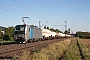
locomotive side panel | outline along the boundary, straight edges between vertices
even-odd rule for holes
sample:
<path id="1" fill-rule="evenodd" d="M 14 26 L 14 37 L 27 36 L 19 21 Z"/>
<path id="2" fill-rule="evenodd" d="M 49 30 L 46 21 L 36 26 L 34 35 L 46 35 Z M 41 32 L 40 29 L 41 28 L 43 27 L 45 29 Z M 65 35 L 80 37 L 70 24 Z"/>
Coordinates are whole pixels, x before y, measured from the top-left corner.
<path id="1" fill-rule="evenodd" d="M 30 28 L 30 40 L 37 41 L 37 40 L 42 39 L 42 30 L 38 28 Z"/>
<path id="2" fill-rule="evenodd" d="M 37 28 L 34 28 L 33 32 L 34 31 L 33 35 L 35 39 L 43 38 L 42 37 L 42 33 L 41 29 Z"/>
<path id="3" fill-rule="evenodd" d="M 25 28 L 25 39 L 26 41 L 29 40 L 30 36 L 29 31 L 30 33 L 29 27 L 27 25 Z"/>
<path id="4" fill-rule="evenodd" d="M 30 39 L 33 39 L 34 38 L 34 34 L 33 36 L 34 32 L 34 29 L 32 28 L 30 28 Z"/>

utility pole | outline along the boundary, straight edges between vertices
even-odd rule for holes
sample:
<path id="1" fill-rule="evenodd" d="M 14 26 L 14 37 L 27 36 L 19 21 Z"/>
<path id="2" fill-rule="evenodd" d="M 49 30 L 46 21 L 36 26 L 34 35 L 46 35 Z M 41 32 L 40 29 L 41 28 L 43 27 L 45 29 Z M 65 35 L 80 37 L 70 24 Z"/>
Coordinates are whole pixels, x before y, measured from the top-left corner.
<path id="1" fill-rule="evenodd" d="M 71 34 L 73 34 L 73 30 L 71 28 Z"/>
<path id="2" fill-rule="evenodd" d="M 63 21 L 65 22 L 65 25 L 62 24 L 57 21 L 59 24 L 65 27 L 65 37 L 66 37 L 67 25 L 67 21 Z"/>
<path id="3" fill-rule="evenodd" d="M 63 21 L 65 22 L 65 37 L 66 37 L 67 25 L 67 21 Z"/>
<path id="4" fill-rule="evenodd" d="M 41 28 L 40 23 L 42 21 L 39 21 L 39 28 Z"/>
<path id="5" fill-rule="evenodd" d="M 65 22 L 65 30 L 67 30 L 67 21 L 63 21 Z"/>

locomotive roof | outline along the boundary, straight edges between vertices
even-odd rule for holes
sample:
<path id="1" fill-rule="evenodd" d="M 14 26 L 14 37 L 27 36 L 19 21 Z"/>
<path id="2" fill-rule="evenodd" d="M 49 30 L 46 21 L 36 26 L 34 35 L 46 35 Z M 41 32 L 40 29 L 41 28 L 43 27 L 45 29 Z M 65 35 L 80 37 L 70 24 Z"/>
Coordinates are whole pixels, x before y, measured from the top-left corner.
<path id="1" fill-rule="evenodd" d="M 36 26 L 32 25 L 16 25 L 15 27 L 19 26 L 23 27 L 28 26 L 30 28 L 37 29 L 41 29 Z"/>

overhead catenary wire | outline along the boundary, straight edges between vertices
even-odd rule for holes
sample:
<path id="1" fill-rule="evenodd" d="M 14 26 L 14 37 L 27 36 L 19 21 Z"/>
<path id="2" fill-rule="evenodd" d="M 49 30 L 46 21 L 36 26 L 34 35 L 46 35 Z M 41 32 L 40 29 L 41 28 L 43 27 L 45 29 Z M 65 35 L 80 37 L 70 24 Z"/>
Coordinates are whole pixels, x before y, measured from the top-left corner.
<path id="1" fill-rule="evenodd" d="M 0 8 L 1 9 L 8 12 L 16 15 L 21 17 L 23 16 L 14 12 L 1 7 Z M 35 23 L 36 21 L 31 18 L 29 18 L 29 20 L 33 20 Z"/>
<path id="2" fill-rule="evenodd" d="M 27 7 L 20 3 L 15 0 L 12 0 L 21 6 L 35 14 L 40 17 L 46 20 L 47 20 L 47 19 L 38 14 L 34 11 L 33 11 Z M 46 24 L 46 23 L 45 22 L 45 24 Z M 43 23 L 43 25 L 44 25 L 44 24 Z"/>
<path id="3" fill-rule="evenodd" d="M 12 0 L 15 2 L 29 11 L 30 11 L 40 17 L 45 19 L 45 20 L 47 19 L 38 14 L 34 11 L 33 11 L 27 7 L 20 3 L 15 0 Z M 32 21 L 37 22 L 35 20 Z"/>
<path id="4" fill-rule="evenodd" d="M 25 8 L 38 16 L 42 18 L 44 18 L 38 14 L 34 11 L 31 10 L 22 4 L 16 1 L 16 0 L 12 0 L 21 6 Z"/>
<path id="5" fill-rule="evenodd" d="M 12 13 L 19 16 L 23 16 L 14 12 L 1 7 L 0 8 L 1 9 L 8 12 Z"/>
<path id="6" fill-rule="evenodd" d="M 15 10 L 13 8 L 11 12 L 10 10 L 0 7 L 0 9 L 1 9 L 8 12 L 16 15 L 21 17 L 23 16 L 17 13 L 13 11 Z M 36 21 L 31 18 L 28 20 L 33 20 L 35 23 Z"/>
<path id="7" fill-rule="evenodd" d="M 12 0 L 21 6 L 35 14 L 40 17 L 43 18 L 48 21 L 48 19 L 47 18 L 42 16 L 38 14 L 34 11 L 33 11 L 27 7 L 20 3 L 15 0 Z M 1 9 L 14 14 L 21 17 L 23 16 L 19 14 L 14 12 L 15 11 L 11 11 L 3 8 L 0 8 Z M 33 21 L 37 22 L 34 20 L 33 20 Z M 52 23 L 53 25 L 55 24 L 53 23 Z M 31 17 L 30 20 L 32 19 Z M 49 20 L 50 20 L 50 19 L 49 18 Z M 46 23 L 45 22 L 45 24 L 46 24 Z M 44 25 L 44 24 L 43 23 L 43 25 Z"/>
<path id="8" fill-rule="evenodd" d="M 21 6 L 35 14 L 40 17 L 46 20 L 47 20 L 47 18 L 40 15 L 34 11 L 33 11 L 27 7 L 20 3 L 15 0 L 12 0 Z"/>
<path id="9" fill-rule="evenodd" d="M 64 26 L 66 25 L 64 25 L 57 21 L 60 25 Z"/>
<path id="10" fill-rule="evenodd" d="M 42 25 L 40 26 L 44 26 L 47 22 L 48 24 L 48 21 L 46 22 Z"/>

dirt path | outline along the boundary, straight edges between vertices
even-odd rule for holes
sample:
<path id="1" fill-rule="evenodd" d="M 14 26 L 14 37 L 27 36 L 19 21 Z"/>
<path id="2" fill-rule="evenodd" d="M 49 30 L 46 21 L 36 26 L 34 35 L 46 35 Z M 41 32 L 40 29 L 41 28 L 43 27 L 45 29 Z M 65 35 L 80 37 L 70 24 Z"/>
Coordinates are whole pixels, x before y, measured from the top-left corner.
<path id="1" fill-rule="evenodd" d="M 85 57 L 84 56 L 81 48 L 77 38 L 72 38 L 72 41 L 68 47 L 63 53 L 59 60 L 85 60 Z"/>
<path id="2" fill-rule="evenodd" d="M 82 52 L 82 50 L 79 44 L 77 39 L 76 38 L 77 42 L 77 45 L 79 49 L 80 55 L 82 60 L 85 60 L 85 58 Z"/>
<path id="3" fill-rule="evenodd" d="M 72 40 L 71 42 L 67 49 L 64 51 L 59 60 L 62 60 L 65 56 L 65 55 L 72 43 Z"/>

